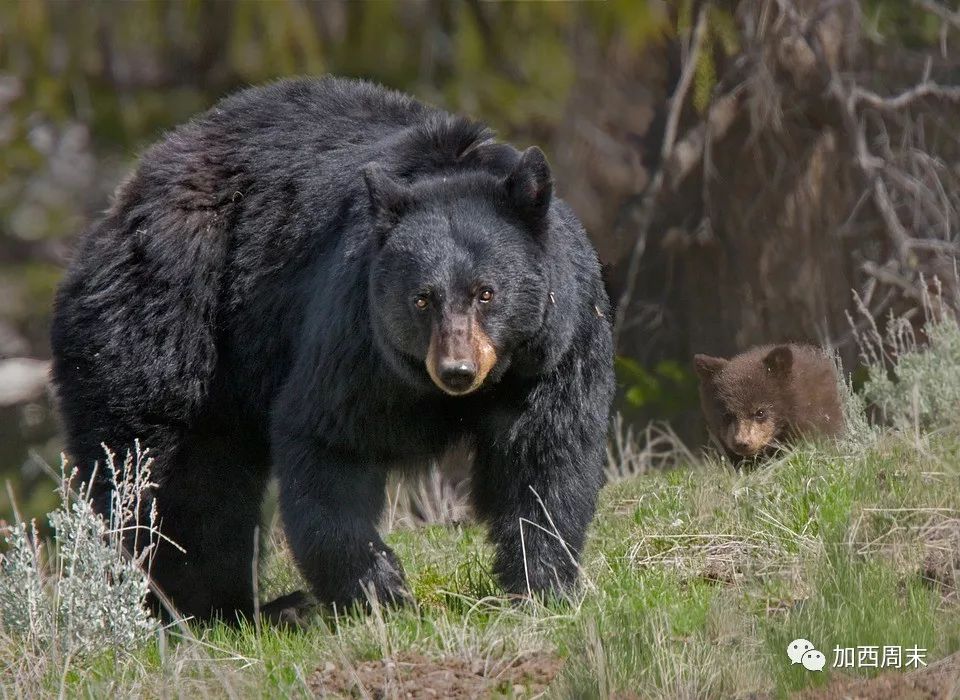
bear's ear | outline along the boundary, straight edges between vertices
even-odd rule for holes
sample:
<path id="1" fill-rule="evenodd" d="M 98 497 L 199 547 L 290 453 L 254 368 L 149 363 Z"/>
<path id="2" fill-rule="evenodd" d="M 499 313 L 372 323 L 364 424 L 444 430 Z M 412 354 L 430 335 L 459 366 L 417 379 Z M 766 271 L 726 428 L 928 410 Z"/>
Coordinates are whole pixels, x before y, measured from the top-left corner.
<path id="1" fill-rule="evenodd" d="M 386 235 L 398 222 L 403 215 L 411 206 L 413 199 L 412 194 L 407 186 L 397 181 L 387 174 L 381 166 L 375 163 L 371 163 L 364 167 L 362 171 L 368 193 L 370 208 L 378 233 L 382 237 L 381 242 Z"/>
<path id="2" fill-rule="evenodd" d="M 709 356 L 702 354 L 696 354 L 694 357 L 694 366 L 701 379 L 707 380 L 711 379 L 727 365 L 728 360 L 722 358 Z"/>
<path id="3" fill-rule="evenodd" d="M 524 151 L 518 163 L 504 181 L 504 185 L 510 205 L 524 219 L 533 224 L 541 222 L 548 210 L 552 195 L 553 185 L 551 172 L 545 156 L 538 147 L 534 146 Z"/>
<path id="4" fill-rule="evenodd" d="M 779 377 L 785 377 L 790 374 L 793 362 L 793 353 L 789 346 L 784 345 L 775 347 L 765 357 L 763 362 L 768 371 Z"/>

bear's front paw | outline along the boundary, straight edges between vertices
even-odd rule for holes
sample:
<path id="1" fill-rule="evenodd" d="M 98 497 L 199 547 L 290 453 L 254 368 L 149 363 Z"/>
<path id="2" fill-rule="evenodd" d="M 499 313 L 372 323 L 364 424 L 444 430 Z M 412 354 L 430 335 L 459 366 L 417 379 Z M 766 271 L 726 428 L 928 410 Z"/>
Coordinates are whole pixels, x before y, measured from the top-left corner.
<path id="1" fill-rule="evenodd" d="M 309 618 L 316 608 L 316 603 L 305 591 L 297 591 L 282 596 L 260 607 L 260 614 L 263 620 L 276 627 L 289 627 L 295 629 L 307 629 Z"/>
<path id="2" fill-rule="evenodd" d="M 522 560 L 506 560 L 502 558 L 495 563 L 494 571 L 506 592 L 524 599 L 532 597 L 545 601 L 567 598 L 577 588 L 578 568 L 571 560 L 554 559 L 550 564 L 540 560 L 528 561 L 525 567 Z"/>
<path id="3" fill-rule="evenodd" d="M 365 573 L 360 577 L 360 585 L 362 589 L 362 595 L 366 596 L 369 605 L 375 598 L 379 603 L 390 606 L 399 606 L 412 602 L 413 597 L 407 586 L 402 566 L 393 551 L 382 544 L 379 548 L 370 542 L 369 546 L 372 557 L 371 563 Z"/>

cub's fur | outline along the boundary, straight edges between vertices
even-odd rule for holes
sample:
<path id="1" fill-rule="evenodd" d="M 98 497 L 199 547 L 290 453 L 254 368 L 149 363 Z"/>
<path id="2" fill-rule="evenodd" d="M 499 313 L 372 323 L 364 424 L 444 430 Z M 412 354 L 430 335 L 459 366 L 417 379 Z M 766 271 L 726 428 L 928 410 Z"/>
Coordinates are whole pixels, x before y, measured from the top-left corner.
<path id="1" fill-rule="evenodd" d="M 759 346 L 729 359 L 695 354 L 694 364 L 700 379 L 701 406 L 710 432 L 721 444 L 733 462 L 768 454 L 787 439 L 800 435 L 836 436 L 843 429 L 843 422 L 835 363 L 822 349 L 811 346 L 787 344 Z"/>

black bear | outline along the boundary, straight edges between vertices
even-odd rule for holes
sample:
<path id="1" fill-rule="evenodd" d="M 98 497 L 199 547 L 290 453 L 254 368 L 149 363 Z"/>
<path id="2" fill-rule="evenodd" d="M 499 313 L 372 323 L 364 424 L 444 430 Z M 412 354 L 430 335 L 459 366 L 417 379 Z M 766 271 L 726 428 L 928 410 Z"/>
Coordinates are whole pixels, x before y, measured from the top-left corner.
<path id="1" fill-rule="evenodd" d="M 602 482 L 608 414 L 614 386 L 609 308 L 595 252 L 574 213 L 554 194 L 550 170 L 541 150 L 496 143 L 487 127 L 369 83 L 328 77 L 283 81 L 230 96 L 147 150 L 104 218 L 83 236 L 56 300 L 52 332 L 53 372 L 71 456 L 87 480 L 94 474 L 94 499 L 101 512 L 109 509 L 110 487 L 92 465 L 103 457 L 103 443 L 122 455 L 136 439 L 151 450 L 161 531 L 186 552 L 161 543 L 152 562 L 151 576 L 182 613 L 198 617 L 250 615 L 254 607 L 251 567 L 262 496 L 272 468 L 279 481 L 281 514 L 295 559 L 318 600 L 346 607 L 372 591 L 382 601 L 400 601 L 408 595 L 401 565 L 376 532 L 389 468 L 437 456 L 453 445 L 468 443 L 474 452 L 472 499 L 495 547 L 495 571 L 506 590 L 518 594 L 563 592 L 575 582 L 579 556 Z"/>
<path id="2" fill-rule="evenodd" d="M 700 354 L 694 356 L 694 364 L 700 379 L 701 405 L 708 428 L 734 464 L 769 453 L 791 438 L 801 436 L 836 436 L 843 430 L 843 414 L 838 390 L 839 384 L 834 361 L 821 348 L 795 344 L 757 346 L 728 360 Z"/>

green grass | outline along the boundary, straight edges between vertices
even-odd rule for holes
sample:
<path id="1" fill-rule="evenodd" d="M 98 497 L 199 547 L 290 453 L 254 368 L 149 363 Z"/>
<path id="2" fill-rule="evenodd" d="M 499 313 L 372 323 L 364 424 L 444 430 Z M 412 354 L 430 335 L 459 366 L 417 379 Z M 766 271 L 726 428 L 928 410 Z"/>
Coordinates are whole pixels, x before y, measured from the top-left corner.
<path id="1" fill-rule="evenodd" d="M 778 695 L 831 681 L 834 646 L 893 645 L 925 647 L 928 663 L 960 650 L 960 605 L 949 589 L 924 580 L 924 566 L 931 552 L 956 551 L 960 540 L 960 430 L 942 430 L 918 438 L 884 431 L 865 445 L 803 446 L 758 469 L 740 475 L 717 462 L 636 477 L 606 487 L 585 555 L 583 592 L 572 601 L 543 607 L 512 604 L 501 597 L 489 574 L 490 553 L 477 526 L 434 526 L 394 531 L 386 537 L 403 560 L 418 604 L 408 609 L 339 619 L 317 619 L 307 632 L 217 626 L 193 629 L 188 638 L 173 629 L 134 655 L 103 654 L 100 658 L 48 662 L 41 678 L 0 673 L 7 694 L 59 693 L 76 696 L 145 695 L 273 697 L 307 695 L 310 674 L 328 664 L 342 667 L 411 650 L 435 657 L 453 655 L 497 661 L 535 650 L 558 654 L 566 663 L 548 691 L 553 697 L 604 697 L 629 690 L 643 697 L 728 697 L 756 693 Z M 298 585 L 298 576 L 281 550 L 266 561 L 260 587 L 264 598 Z M 785 646 L 796 637 L 809 639 L 828 656 L 825 672 L 816 674 L 789 664 Z M 14 645 L 0 643 L 0 664 L 16 669 Z"/>

